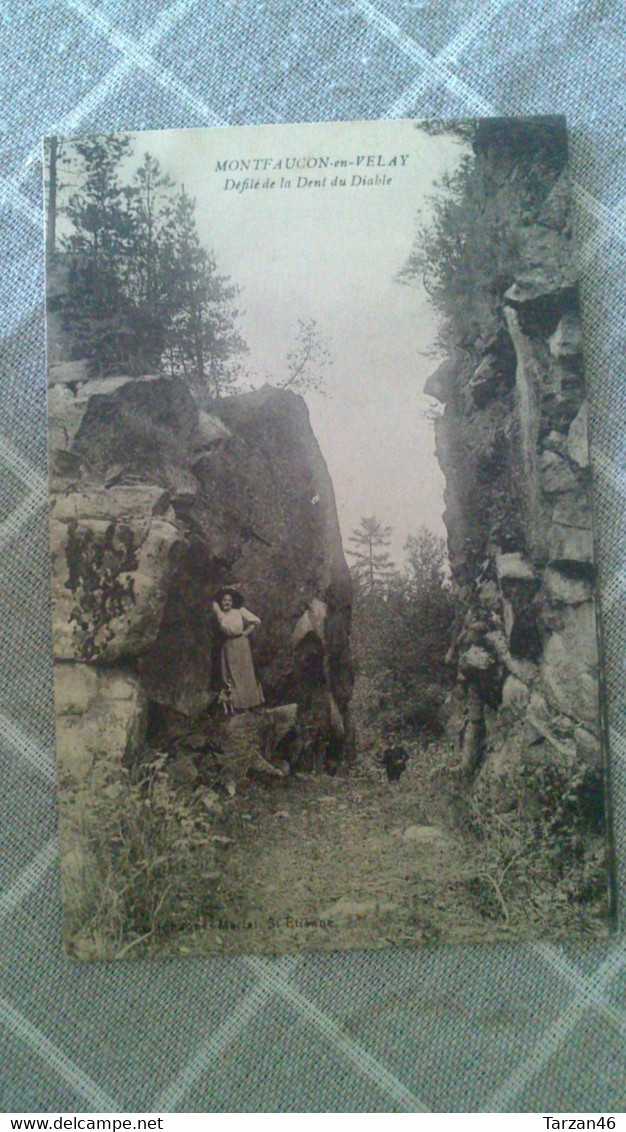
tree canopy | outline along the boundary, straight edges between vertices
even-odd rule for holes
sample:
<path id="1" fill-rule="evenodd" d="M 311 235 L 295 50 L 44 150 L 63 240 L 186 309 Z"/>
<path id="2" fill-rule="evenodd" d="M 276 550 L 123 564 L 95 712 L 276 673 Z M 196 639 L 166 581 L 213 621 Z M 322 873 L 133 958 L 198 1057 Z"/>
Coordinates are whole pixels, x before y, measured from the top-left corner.
<path id="1" fill-rule="evenodd" d="M 132 175 L 128 171 L 132 152 L 129 138 L 120 136 L 81 139 L 61 149 L 51 138 L 48 143 L 48 262 L 60 261 L 67 265 L 67 292 L 61 309 L 72 338 L 74 357 L 87 358 L 92 372 L 104 376 L 117 373 L 140 374 L 163 368 L 187 380 L 196 390 L 218 397 L 232 390 L 239 375 L 239 358 L 248 350 L 239 330 L 238 287 L 218 269 L 214 254 L 202 245 L 196 223 L 194 200 L 161 171 L 158 160 L 146 153 Z M 58 239 L 57 211 L 62 211 L 65 230 Z M 58 169 L 60 161 L 68 184 L 60 184 Z"/>
<path id="2" fill-rule="evenodd" d="M 352 644 L 357 675 L 368 691 L 363 701 L 367 711 L 383 726 L 395 727 L 405 724 L 437 733 L 441 727 L 441 706 L 451 686 L 452 679 L 446 663 L 454 612 L 450 585 L 446 565 L 445 541 L 425 527 L 421 527 L 405 544 L 405 562 L 382 582 L 374 570 L 374 585 L 356 580 Z M 378 537 L 390 531 L 377 519 L 374 528 Z M 357 533 L 365 537 L 363 522 Z"/>
<path id="3" fill-rule="evenodd" d="M 495 332 L 502 323 L 503 296 L 513 282 L 520 263 L 520 230 L 537 220 L 545 200 L 563 169 L 566 159 L 566 143 L 562 119 L 539 118 L 525 120 L 497 119 L 461 122 L 454 131 L 467 148 L 454 172 L 445 174 L 435 187 L 427 219 L 420 215 L 413 247 L 397 278 L 400 282 L 423 285 L 440 317 L 439 335 L 433 352 L 448 354 L 473 342 L 487 329 Z M 450 132 L 450 123 L 435 123 L 433 132 Z"/>

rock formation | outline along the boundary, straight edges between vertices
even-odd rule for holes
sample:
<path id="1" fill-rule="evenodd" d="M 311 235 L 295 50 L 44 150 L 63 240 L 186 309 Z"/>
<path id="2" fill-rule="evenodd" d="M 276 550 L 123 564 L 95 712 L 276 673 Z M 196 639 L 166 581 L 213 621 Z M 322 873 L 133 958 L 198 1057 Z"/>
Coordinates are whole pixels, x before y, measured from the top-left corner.
<path id="1" fill-rule="evenodd" d="M 586 406 L 577 297 L 573 264 L 564 141 L 528 124 L 521 147 L 506 123 L 485 124 L 476 133 L 475 159 L 495 211 L 504 211 L 510 198 L 531 200 L 540 183 L 544 197 L 509 220 L 510 272 L 494 305 L 493 294 L 483 296 L 485 314 L 429 380 L 425 391 L 446 406 L 436 425 L 437 454 L 446 477 L 446 524 L 458 617 L 453 653 L 458 663 L 458 680 L 450 717 L 467 770 L 481 782 L 505 788 L 506 775 L 520 767 L 556 765 L 565 773 L 576 765 L 593 778 L 601 775 L 598 666 L 595 617 L 593 544 Z"/>
<path id="2" fill-rule="evenodd" d="M 212 414 L 200 409 L 184 382 L 163 376 L 77 380 L 75 363 L 55 365 L 50 393 L 50 429 L 52 585 L 58 757 L 71 820 L 77 801 L 115 778 L 123 759 L 140 759 L 148 727 L 152 741 L 166 746 L 171 734 L 202 725 L 207 749 L 227 756 L 230 742 L 239 756 L 261 738 L 274 744 L 288 735 L 291 761 L 318 771 L 339 763 L 351 750 L 350 700 L 352 679 L 349 642 L 352 585 L 342 549 L 331 481 L 300 396 L 268 387 L 222 401 Z M 217 702 L 219 637 L 211 602 L 223 582 L 238 583 L 247 604 L 262 620 L 253 640 L 254 665 L 270 710 L 259 719 L 228 723 Z M 272 710 L 289 717 L 289 727 L 274 727 Z"/>

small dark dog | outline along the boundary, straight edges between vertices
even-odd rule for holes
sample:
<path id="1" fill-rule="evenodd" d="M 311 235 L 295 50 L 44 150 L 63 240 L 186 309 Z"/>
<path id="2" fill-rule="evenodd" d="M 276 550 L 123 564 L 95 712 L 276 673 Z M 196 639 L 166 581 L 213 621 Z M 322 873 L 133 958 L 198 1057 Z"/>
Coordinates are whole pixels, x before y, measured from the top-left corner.
<path id="1" fill-rule="evenodd" d="M 394 744 L 386 749 L 381 760 L 387 775 L 388 781 L 398 781 L 406 769 L 409 759 L 409 755 L 405 748 L 397 744 Z"/>

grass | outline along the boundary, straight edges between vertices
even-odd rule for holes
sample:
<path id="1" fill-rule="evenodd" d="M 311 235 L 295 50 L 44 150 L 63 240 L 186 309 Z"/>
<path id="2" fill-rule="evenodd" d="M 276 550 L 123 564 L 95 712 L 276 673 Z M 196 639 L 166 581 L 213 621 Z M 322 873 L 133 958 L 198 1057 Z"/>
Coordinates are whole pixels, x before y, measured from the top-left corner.
<path id="1" fill-rule="evenodd" d="M 134 950 L 149 951 L 179 932 L 198 929 L 215 909 L 215 888 L 218 879 L 212 837 L 214 831 L 212 814 L 203 805 L 201 795 L 193 796 L 172 784 L 166 770 L 167 753 L 151 753 L 149 763 L 137 768 L 122 767 L 119 780 L 89 792 L 87 805 L 75 805 L 73 839 L 84 848 L 84 865 L 79 882 L 66 891 L 66 935 L 70 952 L 78 958 L 95 957 L 121 958 Z"/>
<path id="2" fill-rule="evenodd" d="M 495 784 L 479 781 L 468 795 L 463 826 L 477 845 L 479 866 L 475 877 L 468 881 L 468 890 L 486 919 L 548 931 L 552 934 L 582 933 L 596 935 L 607 927 L 607 887 L 606 846 L 601 815 L 589 813 L 589 797 L 594 793 L 593 772 L 578 763 L 565 768 L 548 764 L 519 766 Z"/>

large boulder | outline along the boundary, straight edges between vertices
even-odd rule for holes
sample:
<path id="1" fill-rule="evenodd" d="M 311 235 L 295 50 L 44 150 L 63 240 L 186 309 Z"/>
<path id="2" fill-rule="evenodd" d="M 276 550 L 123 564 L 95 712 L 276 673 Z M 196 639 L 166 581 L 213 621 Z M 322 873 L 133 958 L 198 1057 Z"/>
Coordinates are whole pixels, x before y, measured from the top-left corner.
<path id="1" fill-rule="evenodd" d="M 147 375 L 141 378 L 117 377 L 91 381 L 77 391 L 77 400 L 84 408 L 80 426 L 73 440 L 72 451 L 80 460 L 90 477 L 98 479 L 113 465 L 121 465 L 128 475 L 133 475 L 144 481 L 169 486 L 172 469 L 188 469 L 193 452 L 204 447 L 206 431 L 200 423 L 198 408 L 186 384 L 181 380 L 158 375 Z"/>
<path id="2" fill-rule="evenodd" d="M 567 440 L 569 457 L 579 468 L 588 468 L 590 461 L 588 434 L 588 408 L 587 401 L 584 401 L 570 427 Z"/>
<path id="3" fill-rule="evenodd" d="M 342 548 L 332 484 L 301 397 L 272 387 L 220 401 L 201 410 L 185 383 L 156 374 L 140 378 L 121 377 L 55 384 L 52 441 L 54 473 L 51 513 L 54 643 L 55 659 L 98 665 L 132 665 L 147 700 L 163 709 L 193 717 L 212 708 L 220 688 L 219 659 L 222 641 L 212 607 L 217 589 L 226 582 L 238 584 L 245 604 L 262 620 L 252 642 L 256 672 L 270 707 L 295 702 L 305 747 L 316 750 L 315 767 L 340 759 L 350 744 L 349 702 L 352 688 L 350 649 L 351 581 Z"/>
<path id="4" fill-rule="evenodd" d="M 179 547 L 183 540 L 183 532 L 159 512 L 168 506 L 168 498 L 160 487 L 144 484 L 106 489 L 91 488 L 52 499 L 50 520 L 53 623 L 53 645 L 56 658 L 108 663 L 138 655 L 152 645 L 158 633 Z"/>
<path id="5" fill-rule="evenodd" d="M 597 723 L 599 710 L 598 660 L 594 606 L 591 601 L 579 605 L 566 607 L 560 628 L 551 635 L 545 646 L 541 669 L 547 697 L 556 709 L 581 722 Z"/>
<path id="6" fill-rule="evenodd" d="M 56 745 L 59 774 L 61 872 L 67 935 L 71 936 L 73 919 L 80 923 L 93 912 L 94 904 L 103 894 L 91 890 L 102 870 L 97 858 L 99 842 L 104 835 L 100 811 L 101 805 L 113 802 L 127 788 L 122 767 L 143 748 L 147 719 L 147 701 L 139 680 L 130 670 L 94 668 L 84 663 L 56 663 L 54 676 Z"/>
<path id="7" fill-rule="evenodd" d="M 444 361 L 437 368 L 427 379 L 424 386 L 424 393 L 444 404 L 450 395 L 451 389 L 460 368 L 456 358 Z"/>
<path id="8" fill-rule="evenodd" d="M 541 224 L 534 224 L 519 229 L 519 264 L 514 284 L 505 292 L 505 299 L 510 303 L 518 304 L 530 302 L 539 298 L 574 286 L 577 279 L 577 271 L 573 260 L 571 238 L 569 233 L 545 227 Z"/>
<path id="9" fill-rule="evenodd" d="M 580 320 L 575 312 L 567 311 L 560 320 L 556 329 L 549 338 L 549 346 L 551 354 L 556 358 L 577 356 L 582 350 L 582 338 Z"/>
<path id="10" fill-rule="evenodd" d="M 104 759 L 112 778 L 116 779 L 124 760 L 134 755 L 141 747 L 145 734 L 147 701 L 139 679 L 130 669 L 95 668 L 85 663 L 56 664 L 54 678 L 57 755 L 64 779 L 70 779 L 70 787 L 86 788 L 93 783 L 93 776 L 101 770 Z"/>
<path id="11" fill-rule="evenodd" d="M 246 606 L 262 620 L 252 639 L 255 668 L 269 704 L 308 701 L 313 683 L 325 705 L 323 730 L 331 731 L 338 714 L 344 725 L 352 684 L 349 644 L 351 581 L 343 553 L 331 480 L 312 431 L 305 402 L 295 394 L 268 388 L 224 400 L 219 406 L 219 418 L 229 434 L 194 467 L 199 486 L 198 500 L 187 515 L 192 533 L 177 568 L 157 641 L 141 659 L 140 670 L 152 701 L 194 714 L 209 704 L 213 695 L 211 675 L 222 643 L 212 611 L 212 602 L 218 586 L 227 581 L 238 584 Z M 319 671 L 307 675 L 313 636 L 321 654 Z M 305 651 L 309 660 L 301 663 Z"/>
<path id="12" fill-rule="evenodd" d="M 546 569 L 543 579 L 544 592 L 549 602 L 556 604 L 576 605 L 591 601 L 593 597 L 592 585 L 589 578 L 569 573 L 562 568 L 551 566 Z"/>

